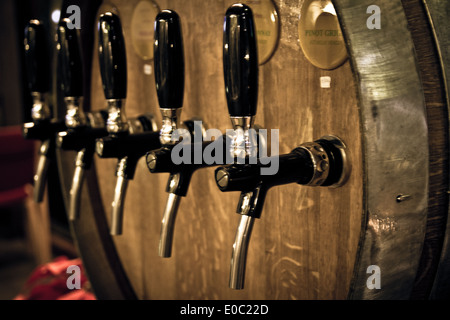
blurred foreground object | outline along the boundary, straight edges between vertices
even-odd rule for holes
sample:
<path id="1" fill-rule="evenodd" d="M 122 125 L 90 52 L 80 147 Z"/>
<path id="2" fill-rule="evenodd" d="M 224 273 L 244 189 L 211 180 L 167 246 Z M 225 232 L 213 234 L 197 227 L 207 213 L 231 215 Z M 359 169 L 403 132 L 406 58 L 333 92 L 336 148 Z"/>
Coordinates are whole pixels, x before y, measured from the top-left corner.
<path id="1" fill-rule="evenodd" d="M 69 260 L 66 256 L 61 256 L 56 258 L 51 262 L 40 266 L 35 269 L 27 280 L 21 293 L 16 296 L 13 300 L 96 300 L 95 295 L 90 290 L 90 284 L 86 276 L 83 271 L 82 263 L 80 258 Z M 69 277 L 73 276 L 73 273 L 67 273 L 68 268 L 75 265 L 81 269 L 80 276 L 81 289 L 69 289 L 67 285 Z"/>

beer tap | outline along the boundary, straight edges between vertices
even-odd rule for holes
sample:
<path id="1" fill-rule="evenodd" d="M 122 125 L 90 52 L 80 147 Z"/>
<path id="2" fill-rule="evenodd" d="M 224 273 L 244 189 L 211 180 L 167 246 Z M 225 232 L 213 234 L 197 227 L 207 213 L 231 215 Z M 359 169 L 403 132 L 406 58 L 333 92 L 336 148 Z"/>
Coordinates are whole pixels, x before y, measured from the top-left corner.
<path id="1" fill-rule="evenodd" d="M 98 24 L 99 45 L 98 50 L 100 68 L 104 92 L 108 107 L 108 118 L 106 124 L 108 135 L 96 141 L 96 152 L 100 158 L 118 158 L 116 173 L 117 179 L 112 206 L 112 215 L 110 232 L 113 236 L 122 234 L 123 215 L 124 203 L 128 181 L 133 179 L 139 159 L 150 150 L 161 148 L 159 136 L 155 122 L 152 116 L 148 114 L 142 115 L 132 119 L 127 119 L 125 112 L 125 103 L 127 88 L 127 73 L 125 45 L 120 18 L 111 12 L 107 12 L 100 16 Z"/>
<path id="2" fill-rule="evenodd" d="M 187 140 L 179 141 L 178 136 L 173 135 L 180 127 L 179 123 L 184 97 L 184 56 L 181 26 L 178 14 L 172 10 L 162 10 L 155 19 L 154 48 L 155 79 L 158 99 L 163 120 L 160 138 L 161 140 L 162 148 L 147 153 L 147 164 L 151 173 L 170 173 L 166 189 L 169 194 L 162 220 L 158 254 L 162 257 L 171 257 L 171 252 L 175 220 L 181 198 L 186 196 L 192 175 L 196 169 L 206 166 L 205 162 L 195 163 L 173 163 L 172 152 L 177 144 L 190 144 L 197 140 L 196 146 L 203 148 L 208 144 L 201 142 L 204 134 L 204 128 L 193 120 L 188 120 L 183 122 Z M 190 159 L 193 159 L 194 144 L 192 144 Z"/>
<path id="3" fill-rule="evenodd" d="M 236 212 L 241 216 L 236 233 L 232 251 L 229 285 L 231 289 L 243 289 L 244 285 L 247 251 L 255 219 L 260 219 L 266 195 L 269 189 L 276 186 L 292 183 L 311 186 L 331 186 L 336 187 L 344 184 L 348 174 L 348 169 L 344 143 L 338 138 L 334 136 L 325 136 L 315 141 L 302 144 L 289 153 L 281 155 L 272 155 L 266 158 L 257 158 L 255 163 L 247 163 L 238 160 L 241 156 L 248 162 L 254 151 L 251 140 L 247 140 L 247 128 L 251 126 L 252 120 L 256 113 L 258 76 L 256 39 L 252 11 L 248 6 L 241 4 L 234 4 L 227 10 L 224 23 L 224 46 L 223 51 L 225 88 L 229 113 L 234 128 L 244 133 L 237 135 L 231 151 L 235 159 L 235 163 L 215 169 L 215 179 L 220 190 L 224 192 L 235 191 L 240 191 L 240 196 Z M 263 174 L 263 169 L 268 169 L 266 164 L 274 162 L 278 163 L 278 169 L 273 172 Z"/>
<path id="4" fill-rule="evenodd" d="M 57 147 L 63 150 L 71 150 L 77 152 L 75 163 L 75 168 L 70 191 L 69 208 L 69 220 L 74 221 L 79 217 L 80 199 L 81 191 L 84 179 L 85 170 L 89 170 L 91 166 L 95 149 L 95 143 L 97 139 L 107 135 L 105 123 L 106 121 L 106 111 L 91 112 L 85 113 L 83 109 L 83 68 L 81 51 L 79 30 L 72 28 L 68 28 L 69 19 L 65 18 L 60 21 L 57 30 L 57 44 L 59 67 L 61 77 L 62 89 L 66 108 L 65 123 L 67 130 L 58 133 L 57 143 Z"/>
<path id="5" fill-rule="evenodd" d="M 25 62 L 28 87 L 31 93 L 33 103 L 31 112 L 32 122 L 23 124 L 23 135 L 25 139 L 41 140 L 41 145 L 39 151 L 39 158 L 35 175 L 34 176 L 34 186 L 33 197 L 36 202 L 42 202 L 47 178 L 47 174 L 51 159 L 55 146 L 55 133 L 65 130 L 64 122 L 52 118 L 52 113 L 48 101 L 48 95 L 50 82 L 49 75 L 51 71 L 48 59 L 46 32 L 44 25 L 38 20 L 31 20 L 27 25 L 25 29 L 24 50 L 25 48 Z"/>

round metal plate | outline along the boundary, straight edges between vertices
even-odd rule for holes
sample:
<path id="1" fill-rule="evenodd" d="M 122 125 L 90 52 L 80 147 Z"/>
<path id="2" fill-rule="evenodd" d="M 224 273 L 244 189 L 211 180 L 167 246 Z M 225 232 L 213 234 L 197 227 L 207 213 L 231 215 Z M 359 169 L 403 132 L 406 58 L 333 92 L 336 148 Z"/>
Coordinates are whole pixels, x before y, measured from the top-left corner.
<path id="1" fill-rule="evenodd" d="M 138 3 L 134 9 L 131 21 L 131 39 L 135 53 L 143 59 L 145 60 L 149 60 L 153 59 L 154 22 L 156 16 L 160 10 L 155 2 L 147 0 L 143 0 Z"/>
<path id="2" fill-rule="evenodd" d="M 307 59 L 315 66 L 319 68 L 328 70 L 337 68 L 347 60 L 348 56 L 345 44 L 333 4 L 328 0 L 306 0 L 302 7 L 298 26 L 299 38 L 301 47 Z"/>

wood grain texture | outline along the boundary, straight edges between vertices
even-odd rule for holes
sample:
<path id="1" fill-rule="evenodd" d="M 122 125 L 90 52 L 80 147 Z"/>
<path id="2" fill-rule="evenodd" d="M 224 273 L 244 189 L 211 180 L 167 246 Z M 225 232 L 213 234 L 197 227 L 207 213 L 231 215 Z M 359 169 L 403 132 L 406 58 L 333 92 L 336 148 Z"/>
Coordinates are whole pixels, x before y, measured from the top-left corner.
<path id="1" fill-rule="evenodd" d="M 315 188 L 293 185 L 273 188 L 269 192 L 261 219 L 256 222 L 249 248 L 245 289 L 239 292 L 227 288 L 232 244 L 239 217 L 235 213 L 238 197 L 238 193 L 221 193 L 214 183 L 214 168 L 199 170 L 194 174 L 187 197 L 182 199 L 176 223 L 172 258 L 163 259 L 158 256 L 158 245 L 161 219 L 167 197 L 164 190 L 168 174 L 150 174 L 143 159 L 139 162 L 135 178 L 129 184 L 125 207 L 123 235 L 114 238 L 117 251 L 137 296 L 142 299 L 344 299 L 347 295 L 357 248 L 361 223 L 362 201 L 362 165 L 360 125 L 352 73 L 348 62 L 336 70 L 326 71 L 317 69 L 306 60 L 298 44 L 297 27 L 301 1 L 276 1 L 281 19 L 281 39 L 277 50 L 271 60 L 260 68 L 257 123 L 268 129 L 279 129 L 280 141 L 280 153 L 286 153 L 304 142 L 311 141 L 327 134 L 336 134 L 348 144 L 352 167 L 350 179 L 344 187 L 333 189 Z M 185 49 L 186 73 L 185 97 L 182 118 L 201 117 L 208 128 L 218 128 L 223 132 L 230 127 L 223 82 L 222 47 L 223 17 L 230 1 L 184 1 L 157 1 L 161 9 L 169 8 L 175 10 L 181 18 Z M 135 54 L 129 36 L 132 12 L 138 1 L 116 1 L 122 22 L 127 49 L 128 85 L 126 108 L 128 118 L 147 112 L 153 113 L 160 125 L 161 118 L 159 113 L 153 74 L 145 75 L 142 68 L 153 61 L 144 61 Z M 95 162 L 102 205 L 105 209 L 108 221 L 114 188 L 116 160 L 95 158 Z M 95 49 L 92 70 L 92 109 L 97 110 L 105 107 L 97 59 Z M 320 89 L 320 76 L 331 76 L 332 84 L 330 89 Z"/>
<path id="2" fill-rule="evenodd" d="M 335 70 L 327 71 L 316 68 L 307 61 L 299 45 L 297 28 L 302 0 L 276 0 L 281 22 L 281 36 L 277 50 L 271 59 L 259 69 L 259 93 L 256 123 L 267 129 L 279 129 L 280 153 L 287 153 L 302 143 L 314 140 L 328 134 L 337 135 L 347 143 L 351 176 L 343 187 L 333 189 L 288 185 L 271 189 L 268 194 L 262 216 L 255 224 L 248 254 L 245 290 L 237 291 L 228 288 L 231 248 L 239 218 L 235 213 L 239 193 L 220 193 L 214 179 L 214 168 L 203 169 L 194 173 L 187 197 L 182 199 L 176 222 L 172 257 L 164 259 L 158 256 L 158 245 L 162 215 L 168 194 L 164 191 L 169 174 L 151 174 L 142 158 L 138 164 L 135 178 L 129 184 L 125 205 L 123 235 L 111 239 L 108 234 L 117 160 L 95 158 L 95 166 L 87 177 L 82 196 L 82 219 L 71 227 L 79 240 L 78 247 L 92 271 L 88 276 L 100 298 L 111 299 L 134 298 L 149 299 L 345 299 L 348 295 L 358 248 L 366 203 L 364 197 L 363 136 L 353 71 L 348 61 Z M 429 50 L 433 45 L 420 1 L 402 0 L 410 25 L 422 79 L 429 123 L 430 179 L 427 236 L 412 298 L 424 299 L 429 293 L 441 247 L 448 204 L 448 118 L 443 101 L 444 93 L 435 53 Z M 222 50 L 223 17 L 232 0 L 162 0 L 157 2 L 161 9 L 173 9 L 180 15 L 184 40 L 186 72 L 185 93 L 182 120 L 200 116 L 207 128 L 217 128 L 223 132 L 231 126 L 228 115 L 223 81 Z M 128 84 L 126 111 L 129 118 L 148 112 L 153 113 L 159 125 L 161 121 L 156 94 L 154 75 L 144 73 L 144 67 L 153 66 L 153 61 L 144 61 L 135 53 L 130 39 L 131 17 L 139 0 L 105 0 L 100 12 L 113 4 L 117 7 L 124 31 L 127 52 Z M 89 106 L 93 111 L 106 108 L 99 70 L 94 26 L 94 43 Z M 67 195 L 73 170 L 73 155 L 66 153 L 59 162 Z M 331 76 L 331 89 L 320 88 L 321 76 Z"/>

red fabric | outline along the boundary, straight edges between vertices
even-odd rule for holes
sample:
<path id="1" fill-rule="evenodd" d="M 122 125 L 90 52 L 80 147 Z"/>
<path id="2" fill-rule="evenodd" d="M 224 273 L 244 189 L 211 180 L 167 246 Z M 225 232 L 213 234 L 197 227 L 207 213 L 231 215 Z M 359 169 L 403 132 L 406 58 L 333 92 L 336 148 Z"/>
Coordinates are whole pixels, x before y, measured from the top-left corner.
<path id="1" fill-rule="evenodd" d="M 23 190 L 24 185 L 33 183 L 34 159 L 34 146 L 35 142 L 30 140 L 25 140 L 22 135 L 22 126 L 11 126 L 9 127 L 0 127 L 0 206 L 8 206 L 24 199 L 26 195 Z"/>
<path id="2" fill-rule="evenodd" d="M 22 186 L 10 190 L 0 191 L 0 206 L 7 207 L 19 204 L 26 198 L 27 194 L 24 186 Z"/>
<path id="3" fill-rule="evenodd" d="M 25 284 L 24 288 L 21 293 L 14 298 L 14 300 L 96 300 L 95 295 L 89 291 L 89 283 L 83 271 L 81 259 L 76 259 L 70 260 L 65 256 L 55 258 L 52 262 L 42 265 L 35 269 Z M 81 289 L 69 289 L 67 286 L 67 280 L 72 274 L 67 272 L 67 268 L 74 265 L 80 267 L 81 271 L 80 284 L 81 282 Z"/>

